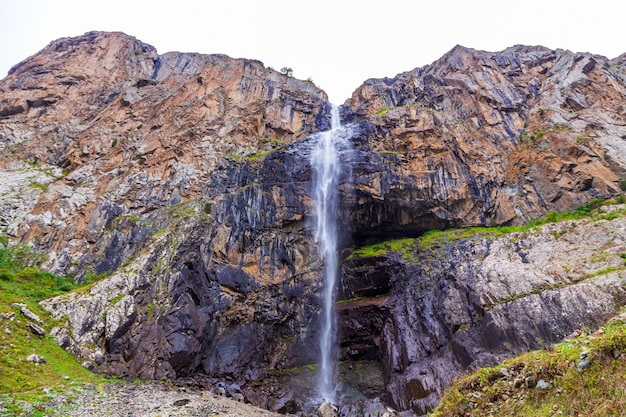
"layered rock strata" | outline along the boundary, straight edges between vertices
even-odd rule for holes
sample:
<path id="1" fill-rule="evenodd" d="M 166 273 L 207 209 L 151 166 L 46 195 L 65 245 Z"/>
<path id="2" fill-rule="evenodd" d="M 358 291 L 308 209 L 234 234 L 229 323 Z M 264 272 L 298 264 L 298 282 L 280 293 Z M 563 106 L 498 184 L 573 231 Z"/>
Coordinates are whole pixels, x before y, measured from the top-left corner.
<path id="1" fill-rule="evenodd" d="M 288 77 L 253 61 L 218 55 L 171 53 L 159 55 L 154 48 L 124 34 L 95 32 L 55 41 L 39 53 L 14 67 L 0 85 L 0 173 L 3 177 L 0 227 L 16 242 L 25 242 L 48 254 L 49 270 L 96 282 L 85 290 L 44 302 L 45 307 L 66 324 L 53 332 L 59 343 L 94 369 L 131 378 L 174 378 L 200 373 L 244 383 L 263 379 L 273 372 L 316 362 L 322 262 L 308 222 L 312 218 L 310 153 L 318 131 L 329 127 L 327 95 L 311 83 Z M 388 79 L 366 81 L 342 107 L 343 120 L 351 123 L 351 150 L 341 153 L 344 175 L 340 185 L 339 224 L 343 245 L 348 248 L 450 227 L 520 224 L 553 210 L 563 211 L 597 198 L 619 195 L 626 164 L 624 100 L 625 60 L 537 47 L 517 46 L 495 54 L 457 47 L 435 63 Z M 450 380 L 470 368 L 560 338 L 576 326 L 595 326 L 623 301 L 618 276 L 612 272 L 582 279 L 576 263 L 568 273 L 551 271 L 551 261 L 541 258 L 542 251 L 601 250 L 581 234 L 566 247 L 552 239 L 549 226 L 535 237 L 476 239 L 410 251 L 419 262 L 394 251 L 373 257 L 352 256 L 344 263 L 339 305 L 341 357 L 345 359 L 381 361 L 384 370 L 386 399 L 399 409 L 421 414 L 431 407 Z M 607 247 L 606 266 L 619 269 L 616 256 L 621 240 L 621 220 L 615 220 L 616 235 L 596 239 Z"/>
<path id="2" fill-rule="evenodd" d="M 620 215 L 601 216 L 591 220 L 562 222 L 498 237 L 498 231 L 462 231 L 445 233 L 428 243 L 412 239 L 382 243 L 356 251 L 343 263 L 344 292 L 354 297 L 339 308 L 344 358 L 369 356 L 375 351 L 383 362 L 387 400 L 400 410 L 411 409 L 419 415 L 425 414 L 435 406 L 442 392 L 453 380 L 469 370 L 497 363 L 507 357 L 557 342 L 576 330 L 594 330 L 619 311 L 626 301 L 626 220 L 622 207 Z M 364 283 L 363 276 L 376 277 L 378 291 Z"/>
<path id="3" fill-rule="evenodd" d="M 522 224 L 551 210 L 565 211 L 596 197 L 607 197 L 620 192 L 618 181 L 624 178 L 626 165 L 625 70 L 623 57 L 611 61 L 601 56 L 535 47 L 516 46 L 497 53 L 477 51 L 459 46 L 431 65 L 401 74 L 392 79 L 374 79 L 366 81 L 345 104 L 345 112 L 351 120 L 359 121 L 368 132 L 361 164 L 354 168 L 356 196 L 349 226 L 359 241 L 372 241 L 377 236 L 419 234 L 427 230 L 474 225 Z"/>

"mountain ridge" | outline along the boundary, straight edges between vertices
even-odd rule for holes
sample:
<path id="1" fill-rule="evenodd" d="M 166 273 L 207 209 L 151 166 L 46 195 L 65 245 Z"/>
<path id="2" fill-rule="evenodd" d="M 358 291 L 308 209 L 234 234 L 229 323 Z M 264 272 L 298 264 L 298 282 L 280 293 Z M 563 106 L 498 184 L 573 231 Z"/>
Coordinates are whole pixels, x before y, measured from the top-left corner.
<path id="1" fill-rule="evenodd" d="M 78 280 L 99 279 L 89 290 L 47 300 L 44 304 L 63 324 L 54 331 L 55 340 L 92 369 L 129 378 L 168 379 L 200 374 L 212 378 L 229 378 L 245 386 L 261 386 L 272 370 L 292 369 L 316 363 L 323 262 L 311 232 L 312 215 L 310 154 L 318 132 L 330 128 L 328 96 L 316 86 L 264 67 L 259 61 L 172 51 L 159 56 L 154 48 L 122 33 L 89 32 L 81 37 L 59 39 L 17 66 L 0 83 L 0 228 L 16 243 L 27 243 L 48 256 L 45 268 Z M 604 289 L 543 287 L 508 298 L 509 290 L 526 285 L 524 256 L 531 250 L 515 243 L 495 251 L 490 241 L 448 245 L 414 252 L 429 255 L 423 266 L 415 265 L 396 253 L 378 259 L 347 259 L 352 248 L 421 236 L 430 230 L 479 226 L 521 225 L 552 212 L 563 212 L 599 199 L 619 198 L 626 173 L 625 55 L 605 62 L 601 56 L 538 47 L 516 46 L 494 53 L 458 46 L 433 63 L 386 79 L 368 79 L 340 108 L 343 120 L 350 126 L 350 149 L 342 151 L 337 228 L 341 235 L 340 341 L 342 361 L 372 360 L 382 368 L 382 389 L 366 389 L 399 410 L 420 415 L 433 408 L 449 380 L 435 366 L 445 359 L 456 375 L 491 358 L 522 350 L 557 338 L 574 324 L 563 320 L 563 313 L 577 316 L 577 325 L 597 326 L 601 319 L 623 305 L 619 274 L 601 282 Z M 276 410 L 288 406 L 309 412 L 300 392 L 286 384 L 275 395 L 250 393 L 249 401 Z M 545 300 L 561 298 L 534 329 L 513 313 L 530 309 L 545 290 Z M 593 293 L 605 300 L 601 312 L 571 306 Z M 575 268 L 555 274 L 535 274 L 545 280 L 576 280 Z M 482 269 L 480 256 L 489 256 L 506 271 L 496 274 Z M 602 261 L 619 262 L 620 235 Z M 449 306 L 441 312 L 415 304 L 415 293 L 431 304 Z M 553 242 L 546 231 L 540 240 L 528 238 L 548 252 Z M 360 415 L 362 408 L 347 406 L 343 415 Z M 524 331 L 524 338 L 510 336 L 516 325 Z M 353 296 L 367 300 L 351 304 Z M 493 300 L 505 300 L 490 310 Z"/>

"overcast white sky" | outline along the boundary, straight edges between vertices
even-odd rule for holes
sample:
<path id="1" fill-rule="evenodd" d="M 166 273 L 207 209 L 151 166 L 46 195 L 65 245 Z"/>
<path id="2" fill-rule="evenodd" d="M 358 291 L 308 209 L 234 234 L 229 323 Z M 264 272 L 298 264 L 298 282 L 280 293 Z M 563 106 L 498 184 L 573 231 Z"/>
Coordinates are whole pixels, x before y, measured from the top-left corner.
<path id="1" fill-rule="evenodd" d="M 171 51 L 221 53 L 231 56 L 257 59 L 276 69 L 286 66 L 293 68 L 295 77 L 305 79 L 309 77 L 328 93 L 331 101 L 341 105 L 365 79 L 387 77 L 432 63 L 457 44 L 477 49 L 497 51 L 516 44 L 540 45 L 580 52 L 592 52 L 612 58 L 626 52 L 626 32 L 621 2 L 613 0 L 578 1 L 544 0 L 503 1 L 492 0 L 313 0 L 207 0 L 201 1 L 179 0 L 162 1 L 118 0 L 0 0 L 0 78 L 5 77 L 10 67 L 38 51 L 56 38 L 80 35 L 91 30 L 122 31 L 156 47 L 159 53 Z"/>

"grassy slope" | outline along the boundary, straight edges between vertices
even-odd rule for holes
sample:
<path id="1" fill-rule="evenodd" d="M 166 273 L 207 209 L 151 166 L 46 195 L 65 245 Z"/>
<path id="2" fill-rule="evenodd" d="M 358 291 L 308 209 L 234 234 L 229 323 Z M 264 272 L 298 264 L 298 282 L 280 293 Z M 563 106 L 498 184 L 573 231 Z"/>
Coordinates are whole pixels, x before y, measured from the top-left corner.
<path id="1" fill-rule="evenodd" d="M 495 367 L 481 369 L 455 382 L 445 393 L 438 407 L 430 417 L 475 416 L 623 416 L 626 409 L 626 314 L 623 314 L 592 335 L 583 334 L 555 345 L 551 349 L 532 352 L 510 359 Z M 536 388 L 540 379 L 550 384 L 547 389 Z"/>
<path id="2" fill-rule="evenodd" d="M 55 392 L 65 392 L 86 382 L 94 383 L 101 382 L 102 378 L 96 376 L 78 364 L 74 358 L 58 346 L 49 334 L 50 329 L 56 324 L 52 318 L 37 305 L 40 300 L 72 290 L 77 286 L 70 280 L 41 271 L 36 266 L 44 259 L 41 255 L 34 253 L 26 246 L 20 246 L 7 249 L 5 240 L 0 242 L 0 416 L 24 415 L 37 416 L 46 414 L 45 404 Z M 27 322 L 31 321 L 20 312 L 20 307 L 14 303 L 25 304 L 29 310 L 38 315 L 43 321 L 42 327 L 46 330 L 46 337 L 36 336 L 27 329 Z M 33 353 L 46 358 L 46 363 L 35 364 L 25 359 Z"/>

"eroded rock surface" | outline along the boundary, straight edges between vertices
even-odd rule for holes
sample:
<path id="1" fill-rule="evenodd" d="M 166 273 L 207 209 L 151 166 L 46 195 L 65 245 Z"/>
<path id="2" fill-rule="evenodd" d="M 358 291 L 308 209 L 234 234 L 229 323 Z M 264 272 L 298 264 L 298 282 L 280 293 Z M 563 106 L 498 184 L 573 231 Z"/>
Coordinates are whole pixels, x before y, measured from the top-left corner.
<path id="1" fill-rule="evenodd" d="M 51 332 L 59 344 L 96 370 L 133 378 L 164 379 L 199 374 L 228 378 L 244 387 L 279 372 L 317 362 L 322 262 L 308 222 L 312 219 L 310 155 L 316 132 L 329 127 L 327 95 L 311 83 L 285 76 L 255 61 L 224 56 L 172 52 L 160 55 L 154 48 L 122 33 L 91 32 L 79 37 L 58 40 L 17 66 L 0 83 L 0 227 L 16 242 L 28 243 L 48 254 L 48 270 L 82 279 L 101 279 L 88 289 L 46 301 L 43 305 L 68 324 Z M 594 198 L 619 195 L 626 164 L 624 101 L 625 60 L 537 47 L 517 46 L 495 54 L 456 47 L 437 62 L 390 79 L 366 81 L 342 107 L 343 122 L 350 122 L 351 149 L 343 151 L 338 228 L 344 248 L 416 235 L 432 229 L 481 225 L 521 224 L 548 211 L 571 209 Z M 623 220 L 612 220 L 613 232 L 591 223 L 575 226 L 589 231 L 567 242 L 552 235 L 550 226 L 534 235 L 494 239 L 472 239 L 412 252 L 418 261 L 393 252 L 373 257 L 355 256 L 344 261 L 339 305 L 341 358 L 382 362 L 386 401 L 401 411 L 422 413 L 431 408 L 450 379 L 470 368 L 559 338 L 577 326 L 595 326 L 623 301 L 616 251 L 621 249 Z M 267 407 L 297 412 L 301 405 L 295 396 L 271 399 L 269 390 L 254 401 Z M 598 251 L 601 245 L 611 248 L 600 263 L 573 265 L 577 245 L 584 251 Z M 365 386 L 370 407 L 383 391 Z M 563 253 L 563 270 L 546 255 Z M 603 264 L 618 269 L 595 276 Z M 358 414 L 366 406 L 344 409 Z"/>
<path id="2" fill-rule="evenodd" d="M 626 302 L 626 270 L 623 257 L 626 252 L 626 219 L 622 213 L 616 220 L 566 221 L 500 237 L 482 231 L 468 238 L 456 238 L 450 233 L 427 248 L 420 247 L 416 241 L 406 240 L 401 249 L 387 251 L 381 242 L 379 251 L 386 253 L 368 255 L 359 250 L 344 263 L 344 283 L 354 291 L 359 291 L 361 281 L 353 276 L 355 265 L 367 265 L 392 287 L 388 295 L 345 302 L 338 310 L 346 360 L 352 351 L 378 352 L 383 363 L 388 401 L 400 410 L 411 409 L 421 416 L 435 406 L 442 392 L 453 380 L 469 370 L 497 363 L 507 357 L 556 342 L 578 329 L 595 329 L 615 314 Z M 360 337 L 355 329 L 369 329 L 367 337 Z M 365 305 L 371 310 L 361 315 Z"/>
<path id="3" fill-rule="evenodd" d="M 431 65 L 401 74 L 392 79 L 374 79 L 366 81 L 345 104 L 344 112 L 350 120 L 359 121 L 368 137 L 360 148 L 364 153 L 359 164 L 353 168 L 355 196 L 349 217 L 351 230 L 359 241 L 373 241 L 378 236 L 418 234 L 428 230 L 475 225 L 521 224 L 552 210 L 563 211 L 584 203 L 592 198 L 610 196 L 620 191 L 617 182 L 623 178 L 626 165 L 626 131 L 623 105 L 626 91 L 623 57 L 611 61 L 601 56 L 537 47 L 516 46 L 497 53 L 478 51 L 458 46 Z"/>
<path id="4" fill-rule="evenodd" d="M 158 55 L 152 47 L 121 33 L 91 32 L 79 37 L 57 40 L 37 54 L 14 67 L 0 85 L 0 147 L 3 151 L 0 166 L 7 172 L 15 172 L 23 162 L 60 168 L 53 183 L 32 179 L 33 183 L 47 186 L 34 207 L 27 207 L 31 215 L 15 226 L 15 216 L 10 211 L 0 227 L 10 227 L 11 234 L 35 245 L 49 254 L 50 268 L 56 273 L 112 272 L 134 255 L 149 233 L 142 224 L 150 223 L 154 212 L 180 202 L 203 198 L 209 204 L 217 203 L 220 196 L 213 188 L 215 170 L 260 158 L 271 150 L 302 139 L 326 126 L 327 95 L 310 83 L 288 77 L 265 67 L 258 61 L 231 58 L 221 55 L 170 53 Z M 237 185 L 223 184 L 219 191 Z M 27 198 L 31 206 L 35 199 Z"/>

